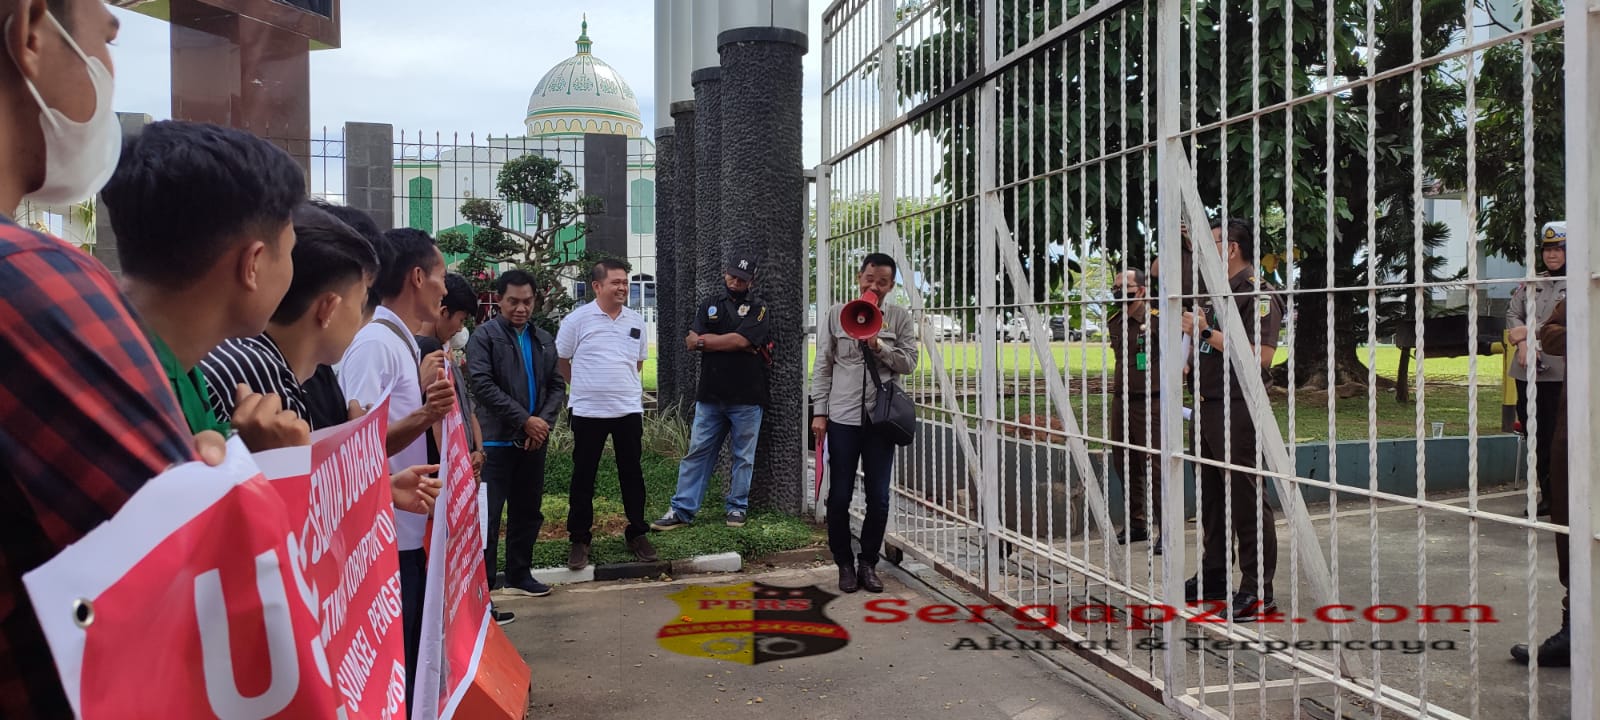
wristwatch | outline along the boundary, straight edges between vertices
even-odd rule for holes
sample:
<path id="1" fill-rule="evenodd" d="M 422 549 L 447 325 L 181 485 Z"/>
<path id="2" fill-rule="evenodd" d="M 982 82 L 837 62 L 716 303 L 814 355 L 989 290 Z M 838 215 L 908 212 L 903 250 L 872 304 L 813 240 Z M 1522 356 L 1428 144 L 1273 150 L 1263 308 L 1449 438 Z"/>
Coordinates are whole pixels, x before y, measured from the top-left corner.
<path id="1" fill-rule="evenodd" d="M 1203 328 L 1199 334 L 1199 338 L 1203 341 L 1208 341 L 1212 334 L 1213 334 L 1213 330 L 1208 327 L 1207 328 Z"/>
<path id="2" fill-rule="evenodd" d="M 705 348 L 705 341 L 702 339 L 698 339 L 696 345 L 696 351 L 703 351 Z"/>

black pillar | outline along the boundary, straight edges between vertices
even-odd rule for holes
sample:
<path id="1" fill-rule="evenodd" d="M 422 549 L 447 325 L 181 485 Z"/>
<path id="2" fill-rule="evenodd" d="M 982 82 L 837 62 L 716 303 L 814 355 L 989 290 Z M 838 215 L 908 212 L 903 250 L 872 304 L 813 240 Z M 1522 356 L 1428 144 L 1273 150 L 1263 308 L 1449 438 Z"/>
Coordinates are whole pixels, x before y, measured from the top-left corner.
<path id="1" fill-rule="evenodd" d="M 351 122 L 344 125 L 345 167 L 345 204 L 368 213 L 382 230 L 395 228 L 394 207 L 394 139 L 393 126 L 388 124 Z"/>
<path id="2" fill-rule="evenodd" d="M 673 171 L 676 179 L 672 200 L 676 205 L 673 219 L 679 263 L 676 276 L 676 304 L 666 307 L 674 315 L 671 335 L 663 346 L 670 349 L 679 358 L 675 363 L 678 392 L 672 399 L 677 410 L 686 413 L 691 410 L 698 386 L 699 362 L 684 348 L 683 339 L 689 328 L 689 317 L 697 300 L 697 258 L 699 251 L 699 238 L 696 228 L 696 201 L 697 148 L 695 134 L 696 109 L 693 101 L 671 103 L 676 149 L 676 158 Z"/>
<path id="3" fill-rule="evenodd" d="M 584 137 L 584 194 L 601 198 L 602 212 L 585 216 L 586 231 L 584 236 L 585 248 L 624 260 L 628 258 L 627 216 L 628 164 L 628 143 L 626 135 L 587 133 Z"/>
<path id="4" fill-rule="evenodd" d="M 775 363 L 771 373 L 771 402 L 764 417 L 751 496 L 752 505 L 794 513 L 803 512 L 802 479 L 803 473 L 806 353 L 804 286 L 807 281 L 802 133 L 803 56 L 808 48 L 805 33 L 777 27 L 727 29 L 718 36 L 723 71 L 721 80 L 723 249 L 750 253 L 761 259 L 760 291 L 772 312 Z"/>
<path id="5" fill-rule="evenodd" d="M 697 269 L 695 302 L 724 286 L 722 279 L 725 251 L 721 229 L 722 138 L 721 109 L 721 68 L 705 68 L 694 72 L 692 77 L 695 94 L 696 196 Z"/>
<path id="6" fill-rule="evenodd" d="M 664 410 L 675 407 L 679 389 L 677 371 L 684 354 L 673 350 L 682 347 L 682 315 L 677 290 L 679 248 L 675 228 L 676 193 L 678 184 L 675 170 L 677 161 L 676 142 L 673 128 L 665 127 L 656 130 L 656 227 L 657 353 L 657 408 Z"/>

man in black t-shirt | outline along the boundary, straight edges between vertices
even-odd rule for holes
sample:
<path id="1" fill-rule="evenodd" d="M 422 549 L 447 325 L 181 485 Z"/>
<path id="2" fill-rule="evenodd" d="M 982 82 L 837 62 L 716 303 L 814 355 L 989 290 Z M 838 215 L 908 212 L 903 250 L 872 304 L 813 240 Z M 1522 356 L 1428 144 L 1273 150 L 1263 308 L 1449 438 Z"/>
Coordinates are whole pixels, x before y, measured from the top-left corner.
<path id="1" fill-rule="evenodd" d="M 745 524 L 756 448 L 764 407 L 768 402 L 769 326 L 768 307 L 752 293 L 757 261 L 747 256 L 735 256 L 725 267 L 725 291 L 709 297 L 700 303 L 685 343 L 688 351 L 701 353 L 701 373 L 689 452 L 681 462 L 677 491 L 665 516 L 651 524 L 655 530 L 670 530 L 691 524 L 700 506 L 708 481 L 716 464 L 725 438 L 731 437 L 732 466 L 729 492 L 726 499 L 726 525 L 739 528 Z"/>

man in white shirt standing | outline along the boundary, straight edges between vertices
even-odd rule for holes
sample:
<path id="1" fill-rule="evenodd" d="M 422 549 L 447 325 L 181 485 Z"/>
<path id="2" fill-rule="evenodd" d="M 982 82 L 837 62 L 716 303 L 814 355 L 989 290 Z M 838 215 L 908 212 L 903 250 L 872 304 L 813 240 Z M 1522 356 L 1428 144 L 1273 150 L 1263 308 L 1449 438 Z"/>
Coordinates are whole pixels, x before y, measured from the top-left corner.
<path id="1" fill-rule="evenodd" d="M 446 291 L 446 262 L 428 234 L 409 228 L 399 228 L 384 234 L 384 247 L 378 248 L 381 265 L 374 288 L 381 300 L 371 322 L 360 330 L 342 358 L 339 382 L 347 398 L 368 407 L 389 396 L 389 425 L 386 443 L 392 473 L 427 462 L 426 430 L 442 420 L 454 402 L 453 385 L 443 372 L 444 352 L 422 357 L 414 335 L 423 331 L 425 323 L 436 317 Z M 423 547 L 427 516 L 395 509 L 401 580 L 403 625 L 407 665 L 407 698 L 411 697 L 420 639 L 427 565 Z M 425 393 L 420 378 L 431 379 Z"/>
<path id="2" fill-rule="evenodd" d="M 626 306 L 630 289 L 628 265 L 606 258 L 591 268 L 591 287 L 596 300 L 576 308 L 563 319 L 556 340 L 558 370 L 569 383 L 568 408 L 574 439 L 574 467 L 569 493 L 568 533 L 571 544 L 568 567 L 576 571 L 588 565 L 593 523 L 593 501 L 596 475 L 607 437 L 612 438 L 627 523 L 626 536 L 628 547 L 640 561 L 655 561 L 658 557 L 647 537 L 648 527 L 645 520 L 645 491 L 641 461 L 643 396 L 640 372 L 649 353 L 644 318 Z"/>

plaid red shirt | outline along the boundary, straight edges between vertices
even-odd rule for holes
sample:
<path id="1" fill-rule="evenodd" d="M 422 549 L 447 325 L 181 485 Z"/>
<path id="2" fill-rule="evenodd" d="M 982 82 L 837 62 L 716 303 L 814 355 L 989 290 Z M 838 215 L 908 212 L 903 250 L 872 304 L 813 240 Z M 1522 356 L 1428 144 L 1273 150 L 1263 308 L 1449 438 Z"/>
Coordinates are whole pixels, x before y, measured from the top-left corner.
<path id="1" fill-rule="evenodd" d="M 61 240 L 26 230 L 0 215 L 0 718 L 72 716 L 21 577 L 111 517 L 139 487 L 171 465 L 193 459 L 192 442 L 162 369 L 110 273 L 96 260 Z"/>

